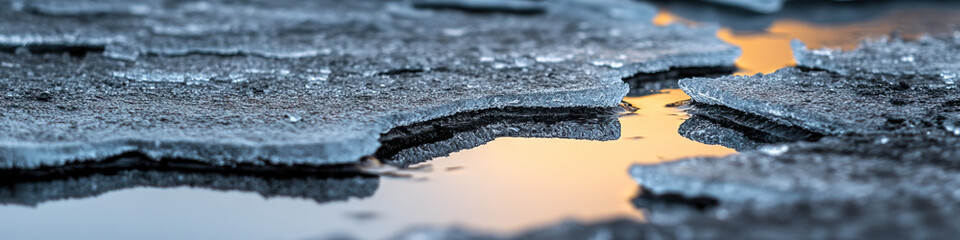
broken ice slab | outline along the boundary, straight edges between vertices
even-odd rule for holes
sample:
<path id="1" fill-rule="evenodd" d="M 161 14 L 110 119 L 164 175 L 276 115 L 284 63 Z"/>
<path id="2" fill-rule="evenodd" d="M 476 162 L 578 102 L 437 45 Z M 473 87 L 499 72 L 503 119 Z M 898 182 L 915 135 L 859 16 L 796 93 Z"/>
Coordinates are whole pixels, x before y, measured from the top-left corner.
<path id="1" fill-rule="evenodd" d="M 0 170 L 0 204 L 13 204 L 35 206 L 48 201 L 94 197 L 108 192 L 141 187 L 163 188 L 184 187 L 196 187 L 224 191 L 255 192 L 266 198 L 277 197 L 287 197 L 311 199 L 319 203 L 334 201 L 344 201 L 351 198 L 365 198 L 373 195 L 379 185 L 379 177 L 359 173 L 349 168 L 305 168 L 274 166 L 237 166 L 230 168 L 217 168 L 201 162 L 183 160 L 159 162 L 136 156 L 126 156 L 94 164 L 75 164 L 51 168 L 27 170 Z"/>
<path id="2" fill-rule="evenodd" d="M 380 137 L 381 146 L 374 155 L 380 160 L 392 165 L 406 166 L 427 161 L 438 157 L 447 156 L 451 153 L 480 146 L 499 137 L 558 138 L 605 141 L 618 139 L 620 135 L 620 125 L 618 118 L 619 108 L 561 108 L 547 109 L 525 108 L 505 108 L 468 112 L 416 124 L 394 128 Z"/>
<path id="3" fill-rule="evenodd" d="M 677 26 L 657 27 L 628 20 L 582 17 L 598 11 L 549 2 L 564 10 L 541 15 L 477 14 L 460 11 L 417 9 L 407 4 L 376 1 L 335 2 L 320 8 L 312 1 L 306 5 L 291 3 L 170 4 L 165 6 L 196 14 L 175 14 L 160 8 L 157 13 L 83 15 L 87 21 L 7 9 L 0 22 L 0 45 L 16 47 L 11 54 L 0 54 L 0 87 L 3 91 L 0 142 L 0 168 L 34 168 L 76 162 L 92 162 L 133 151 L 154 159 L 175 158 L 199 160 L 216 165 L 249 164 L 299 164 L 318 165 L 350 163 L 376 152 L 380 135 L 394 128 L 464 112 L 510 107 L 562 108 L 567 107 L 616 107 L 628 90 L 621 77 L 688 67 L 731 66 L 740 50 L 713 37 L 714 29 Z M 187 35 L 150 30 L 173 18 L 177 26 L 217 24 L 216 15 L 238 25 Z M 277 56 L 276 47 L 302 48 L 321 53 L 290 57 Z M 90 45 L 96 46 L 80 58 L 54 52 Z M 116 57 L 125 49 L 140 49 L 137 57 Z M 328 11 L 332 14 L 302 14 L 297 11 Z M 32 49 L 44 48 L 43 53 L 31 54 Z M 133 40 L 125 34 L 138 33 Z M 120 53 L 109 52 L 115 46 Z"/>
<path id="4" fill-rule="evenodd" d="M 943 85 L 940 77 L 916 76 L 893 76 L 856 72 L 841 74 L 819 71 L 806 71 L 795 68 L 786 68 L 771 74 L 750 76 L 731 76 L 713 79 L 703 78 L 684 79 L 679 82 L 681 87 L 694 101 L 707 104 L 720 105 L 769 119 L 783 125 L 801 127 L 821 134 L 870 133 L 897 131 L 926 131 L 923 129 L 941 126 L 941 114 L 960 111 L 957 107 L 960 94 L 957 88 Z"/>
<path id="5" fill-rule="evenodd" d="M 899 198 L 909 197 L 924 198 L 939 202 L 960 202 L 960 168 L 960 139 L 941 131 L 936 131 L 929 134 L 903 134 L 827 137 L 817 142 L 804 142 L 763 147 L 757 150 L 719 158 L 701 157 L 654 165 L 634 165 L 630 170 L 631 175 L 647 190 L 656 193 L 673 193 L 685 196 L 704 196 L 716 199 L 723 203 L 750 203 L 760 205 L 774 205 L 787 202 L 805 201 L 867 199 L 874 201 L 894 201 Z"/>
<path id="6" fill-rule="evenodd" d="M 814 133 L 801 128 L 781 125 L 761 117 L 720 106 L 692 103 L 680 107 L 691 116 L 680 125 L 678 133 L 682 136 L 695 141 L 707 144 L 724 146 L 740 151 L 753 150 L 765 145 L 780 143 L 789 143 L 801 141 L 816 141 L 823 135 Z"/>
<path id="7" fill-rule="evenodd" d="M 842 74 L 861 72 L 899 76 L 922 76 L 926 78 L 939 79 L 939 82 L 924 82 L 916 84 L 955 86 L 960 79 L 960 31 L 948 37 L 922 37 L 915 41 L 904 41 L 898 38 L 886 38 L 864 41 L 857 49 L 847 52 L 828 48 L 808 50 L 804 44 L 798 40 L 793 40 L 792 44 L 794 56 L 799 66 L 830 71 Z"/>

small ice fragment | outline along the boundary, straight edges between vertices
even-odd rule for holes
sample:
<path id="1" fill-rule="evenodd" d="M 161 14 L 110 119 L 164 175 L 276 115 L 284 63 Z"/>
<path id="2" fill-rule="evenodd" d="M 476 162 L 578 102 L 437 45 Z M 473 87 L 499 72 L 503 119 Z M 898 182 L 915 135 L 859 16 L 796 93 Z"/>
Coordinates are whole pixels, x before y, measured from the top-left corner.
<path id="1" fill-rule="evenodd" d="M 329 75 L 333 72 L 328 68 L 321 68 L 323 69 L 319 69 L 319 74 L 315 75 L 309 75 L 305 78 L 309 81 L 325 81 L 329 79 Z"/>
<path id="2" fill-rule="evenodd" d="M 0 62 L 0 66 L 7 68 L 18 68 L 20 66 L 19 64 L 4 62 Z"/>
<path id="3" fill-rule="evenodd" d="M 495 69 L 502 69 L 506 67 L 506 64 L 497 62 L 498 63 L 495 63 L 491 66 Z"/>
<path id="4" fill-rule="evenodd" d="M 516 67 L 523 68 L 528 66 L 532 63 L 530 61 L 524 58 L 518 58 L 514 60 L 514 64 Z"/>
<path id="5" fill-rule="evenodd" d="M 534 59 L 538 62 L 545 63 L 551 63 L 562 62 L 566 60 L 567 60 L 567 58 L 563 56 L 538 56 Z"/>
<path id="6" fill-rule="evenodd" d="M 494 58 L 489 56 L 483 56 L 479 58 L 479 61 L 484 62 L 490 62 L 494 61 Z"/>
<path id="7" fill-rule="evenodd" d="M 768 155 L 774 156 L 778 156 L 781 155 L 789 150 L 789 146 L 785 145 L 779 145 L 775 146 L 765 146 L 760 148 L 759 151 L 760 151 Z"/>
<path id="8" fill-rule="evenodd" d="M 288 121 L 291 122 L 298 122 L 301 118 L 297 116 L 288 114 L 287 117 L 286 115 Z"/>
<path id="9" fill-rule="evenodd" d="M 828 49 L 818 49 L 810 51 L 812 54 L 820 56 L 832 56 L 832 51 Z"/>
<path id="10" fill-rule="evenodd" d="M 617 37 L 621 35 L 621 30 L 619 29 L 614 28 L 609 30 L 609 35 L 613 37 Z"/>
<path id="11" fill-rule="evenodd" d="M 914 56 L 904 56 L 900 58 L 900 61 L 903 62 L 914 62 L 915 59 Z"/>
<path id="12" fill-rule="evenodd" d="M 449 29 L 443 29 L 442 31 L 444 35 L 452 37 L 458 37 L 462 36 L 466 33 L 466 29 L 461 28 L 457 28 L 453 29 L 447 28 Z"/>
<path id="13" fill-rule="evenodd" d="M 943 126 L 944 124 L 944 129 L 951 133 L 955 135 L 960 135 L 960 120 L 956 119 L 949 119 L 945 121 L 944 120 Z"/>
<path id="14" fill-rule="evenodd" d="M 957 73 L 947 72 L 943 72 L 939 74 L 941 78 L 945 84 L 955 84 L 958 77 L 958 75 Z"/>
<path id="15" fill-rule="evenodd" d="M 618 61 L 602 60 L 596 60 L 592 62 L 593 65 L 598 66 L 607 66 L 613 68 L 619 68 L 623 66 L 623 63 Z"/>

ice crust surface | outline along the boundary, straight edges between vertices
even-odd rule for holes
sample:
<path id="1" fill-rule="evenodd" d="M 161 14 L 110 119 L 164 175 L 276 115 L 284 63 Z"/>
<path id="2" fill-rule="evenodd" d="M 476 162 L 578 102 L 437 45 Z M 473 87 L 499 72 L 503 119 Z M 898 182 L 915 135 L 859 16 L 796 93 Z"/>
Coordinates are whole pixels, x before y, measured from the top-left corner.
<path id="1" fill-rule="evenodd" d="M 809 50 L 801 41 L 794 40 L 792 44 L 794 56 L 799 66 L 825 70 L 842 74 L 861 72 L 899 76 L 919 76 L 941 80 L 943 82 L 929 82 L 933 85 L 946 85 L 956 87 L 960 78 L 960 36 L 960 32 L 955 32 L 952 36 L 946 37 L 922 37 L 915 41 L 907 41 L 897 38 L 883 38 L 864 41 L 857 49 L 850 51 L 844 51 L 826 48 Z"/>
<path id="2" fill-rule="evenodd" d="M 154 159 L 173 158 L 194 159 L 221 166 L 240 163 L 320 165 L 350 163 L 377 151 L 379 136 L 393 128 L 464 112 L 505 107 L 615 107 L 628 90 L 621 77 L 685 67 L 731 66 L 740 50 L 713 37 L 714 29 L 677 26 L 655 27 L 648 23 L 654 12 L 648 4 L 634 2 L 582 1 L 531 2 L 541 10 L 532 14 L 485 10 L 491 6 L 437 7 L 423 2 L 339 1 L 168 2 L 140 1 L 109 3 L 101 1 L 5 1 L 0 23 L 0 68 L 3 112 L 0 117 L 0 168 L 34 168 L 80 161 L 95 161 L 133 151 Z"/>
<path id="3" fill-rule="evenodd" d="M 960 93 L 955 86 L 944 84 L 939 77 L 920 75 L 891 75 L 857 72 L 841 74 L 822 71 L 806 71 L 795 68 L 786 68 L 771 74 L 750 76 L 731 76 L 711 79 L 705 78 L 693 78 L 680 80 L 680 86 L 694 101 L 707 104 L 720 105 L 766 118 L 783 125 L 800 127 L 816 132 L 830 135 L 850 133 L 875 133 L 893 131 L 920 131 L 924 128 L 942 125 L 942 115 L 960 111 L 956 99 L 960 99 Z"/>
<path id="4" fill-rule="evenodd" d="M 960 139 L 947 136 L 942 131 L 938 135 L 896 135 L 828 137 L 819 141 L 765 146 L 757 150 L 720 158 L 695 158 L 655 165 L 636 165 L 631 168 L 631 175 L 648 190 L 660 193 L 673 192 L 688 196 L 709 196 L 724 202 L 754 202 L 760 204 L 772 204 L 792 201 L 866 199 L 890 201 L 909 196 L 934 198 L 939 201 L 960 202 L 960 193 L 953 192 L 960 187 L 960 161 L 955 158 L 960 155 Z"/>

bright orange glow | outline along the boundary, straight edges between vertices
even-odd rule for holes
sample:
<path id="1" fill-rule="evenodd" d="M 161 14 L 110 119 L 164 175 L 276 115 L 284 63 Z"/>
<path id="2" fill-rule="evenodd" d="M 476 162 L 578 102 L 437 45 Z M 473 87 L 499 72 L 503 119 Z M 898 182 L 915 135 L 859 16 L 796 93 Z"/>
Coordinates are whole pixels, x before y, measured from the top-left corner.
<path id="1" fill-rule="evenodd" d="M 758 73 L 772 73 L 778 69 L 795 65 L 790 44 L 791 39 L 798 39 L 806 43 L 808 48 L 820 48 L 824 47 L 839 48 L 846 50 L 854 49 L 863 39 L 887 36 L 892 32 L 897 31 L 906 39 L 912 39 L 922 35 L 924 30 L 939 29 L 946 31 L 952 31 L 951 26 L 931 26 L 924 20 L 926 15 L 933 15 L 954 16 L 948 12 L 939 12 L 935 9 L 914 9 L 914 10 L 895 12 L 870 21 L 831 25 L 819 25 L 796 20 L 776 20 L 764 33 L 740 33 L 727 28 L 721 28 L 717 33 L 718 38 L 742 48 L 743 53 L 736 63 L 741 69 L 735 75 L 750 75 Z M 663 25 L 674 23 L 697 24 L 666 11 L 661 11 L 654 19 L 654 24 Z M 913 26 L 925 26 L 923 31 Z"/>

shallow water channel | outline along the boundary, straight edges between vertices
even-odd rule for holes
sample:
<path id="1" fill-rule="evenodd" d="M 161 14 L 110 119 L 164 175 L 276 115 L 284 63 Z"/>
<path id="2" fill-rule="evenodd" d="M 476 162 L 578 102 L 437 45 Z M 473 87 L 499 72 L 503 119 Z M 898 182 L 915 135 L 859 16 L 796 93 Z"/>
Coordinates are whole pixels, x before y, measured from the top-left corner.
<path id="1" fill-rule="evenodd" d="M 626 217 L 643 220 L 642 211 L 630 203 L 640 189 L 627 173 L 628 166 L 635 163 L 651 164 L 696 156 L 720 156 L 736 152 L 722 146 L 702 144 L 683 137 L 677 131 L 688 115 L 670 104 L 689 99 L 680 89 L 667 89 L 659 93 L 624 99 L 640 110 L 619 117 L 620 138 L 610 141 L 521 138 L 499 138 L 481 146 L 394 171 L 391 175 L 364 179 L 358 184 L 373 190 L 342 201 L 319 202 L 309 198 L 287 197 L 263 197 L 258 193 L 185 186 L 170 188 L 139 187 L 108 191 L 99 195 L 75 199 L 42 201 L 36 206 L 0 205 L 0 239 L 123 239 L 321 239 L 338 236 L 351 236 L 366 239 L 381 239 L 415 226 L 460 226 L 499 233 L 511 233 L 568 219 L 595 221 L 617 217 Z M 835 5 L 826 4 L 819 8 L 802 8 L 768 16 L 759 17 L 747 14 L 699 11 L 697 5 L 667 4 L 654 21 L 658 24 L 720 25 L 719 37 L 744 49 L 736 74 L 768 73 L 793 64 L 789 43 L 795 37 L 813 48 L 826 47 L 854 48 L 861 39 L 886 35 L 896 30 L 906 38 L 913 38 L 924 32 L 945 32 L 956 27 L 945 23 L 955 22 L 960 8 L 921 5 L 908 7 L 904 4 L 868 8 L 857 14 L 830 11 Z"/>

